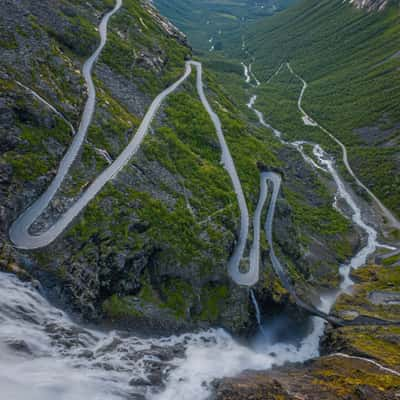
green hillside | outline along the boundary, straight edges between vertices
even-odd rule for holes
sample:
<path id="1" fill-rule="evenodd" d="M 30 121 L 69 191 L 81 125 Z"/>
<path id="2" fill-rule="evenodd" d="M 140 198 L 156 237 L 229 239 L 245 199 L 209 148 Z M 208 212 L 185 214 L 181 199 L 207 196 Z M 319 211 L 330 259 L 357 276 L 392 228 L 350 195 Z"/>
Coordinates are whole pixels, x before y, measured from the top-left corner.
<path id="1" fill-rule="evenodd" d="M 311 116 L 330 130 L 348 146 L 350 161 L 359 177 L 395 212 L 400 216 L 400 160 L 399 156 L 400 136 L 400 30 L 398 4 L 393 2 L 382 12 L 369 12 L 355 8 L 338 0 L 305 0 L 273 17 L 264 19 L 249 27 L 246 40 L 251 55 L 255 57 L 254 69 L 261 81 L 266 82 L 282 62 L 289 61 L 296 72 L 310 84 L 302 103 Z M 260 98 L 264 103 L 263 111 L 274 121 L 278 128 L 284 128 L 288 135 L 298 135 L 303 130 L 314 130 L 313 135 L 324 135 L 319 130 L 302 127 L 296 102 L 301 86 L 300 81 L 288 73 L 284 67 L 282 74 L 269 85 L 262 86 Z M 234 55 L 240 58 L 240 50 Z"/>

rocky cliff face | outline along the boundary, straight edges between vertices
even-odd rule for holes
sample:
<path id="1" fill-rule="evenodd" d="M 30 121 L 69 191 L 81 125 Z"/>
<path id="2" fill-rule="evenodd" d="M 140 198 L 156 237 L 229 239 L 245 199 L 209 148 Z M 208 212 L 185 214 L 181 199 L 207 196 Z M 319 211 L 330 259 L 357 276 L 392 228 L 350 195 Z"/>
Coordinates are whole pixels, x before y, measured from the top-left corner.
<path id="1" fill-rule="evenodd" d="M 271 399 L 304 400 L 365 400 L 369 399 L 394 400 L 399 397 L 400 379 L 400 330 L 398 322 L 384 326 L 368 325 L 363 326 L 345 327 L 338 329 L 329 328 L 321 343 L 322 357 L 303 364 L 293 364 L 263 372 L 246 371 L 236 378 L 226 378 L 216 383 L 216 399 L 221 400 Z M 400 274 L 400 252 L 397 251 L 381 261 L 385 264 L 378 266 L 374 265 L 354 272 L 353 278 L 358 282 L 351 295 L 343 294 L 339 299 L 334 310 L 345 319 L 351 320 L 361 314 L 385 320 L 400 321 L 400 295 L 397 284 Z"/>

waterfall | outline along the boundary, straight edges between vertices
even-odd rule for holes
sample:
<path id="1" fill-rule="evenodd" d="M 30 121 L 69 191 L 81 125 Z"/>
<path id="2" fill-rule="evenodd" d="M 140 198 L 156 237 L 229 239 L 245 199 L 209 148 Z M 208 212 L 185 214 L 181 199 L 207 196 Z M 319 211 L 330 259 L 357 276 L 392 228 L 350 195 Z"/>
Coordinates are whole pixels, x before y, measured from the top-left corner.
<path id="1" fill-rule="evenodd" d="M 265 336 L 265 332 L 263 327 L 262 324 L 260 308 L 255 295 L 254 291 L 251 288 L 250 291 L 250 295 L 255 309 L 256 315 L 256 319 L 260 330 L 263 335 Z"/>

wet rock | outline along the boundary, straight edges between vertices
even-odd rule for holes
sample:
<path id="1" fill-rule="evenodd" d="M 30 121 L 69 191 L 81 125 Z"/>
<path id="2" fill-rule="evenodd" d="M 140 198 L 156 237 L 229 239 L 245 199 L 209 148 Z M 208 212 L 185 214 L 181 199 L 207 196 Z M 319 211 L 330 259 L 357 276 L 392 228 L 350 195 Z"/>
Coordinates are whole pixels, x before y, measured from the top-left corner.
<path id="1" fill-rule="evenodd" d="M 8 346 L 9 347 L 13 350 L 20 353 L 24 353 L 30 355 L 34 354 L 33 353 L 29 345 L 25 341 L 21 340 L 17 340 L 13 341 L 9 341 L 7 344 Z"/>
<path id="2" fill-rule="evenodd" d="M 132 378 L 129 383 L 130 386 L 135 386 L 133 387 L 140 386 L 150 386 L 152 385 L 150 381 L 146 379 L 141 377 L 136 377 L 138 378 Z"/>
<path id="3" fill-rule="evenodd" d="M 360 314 L 358 312 L 349 310 L 344 310 L 346 311 L 339 312 L 339 316 L 345 320 L 353 320 L 357 318 Z"/>
<path id="4" fill-rule="evenodd" d="M 185 349 L 184 345 L 180 344 L 173 346 L 162 347 L 153 345 L 151 348 L 151 354 L 153 354 L 159 358 L 160 360 L 164 362 L 173 360 L 175 358 L 183 358 L 185 353 Z"/>
<path id="5" fill-rule="evenodd" d="M 122 341 L 119 337 L 115 337 L 110 343 L 104 345 L 98 349 L 97 349 L 96 353 L 97 355 L 102 354 L 106 354 L 115 351 L 115 350 L 122 342 Z"/>
<path id="6" fill-rule="evenodd" d="M 88 350 L 83 350 L 83 351 L 79 353 L 78 357 L 88 359 L 92 358 L 94 356 L 94 352 L 93 351 L 86 349 Z"/>
<path id="7" fill-rule="evenodd" d="M 400 292 L 375 291 L 373 291 L 368 295 L 369 299 L 373 304 L 380 305 L 399 305 L 400 303 Z"/>
<path id="8" fill-rule="evenodd" d="M 284 400 L 293 399 L 285 390 L 279 382 L 273 379 L 266 378 L 263 380 L 251 375 L 251 373 L 243 373 L 239 378 L 226 379 L 215 384 L 215 388 L 216 394 L 214 399 L 219 400 L 274 400 L 278 398 Z"/>

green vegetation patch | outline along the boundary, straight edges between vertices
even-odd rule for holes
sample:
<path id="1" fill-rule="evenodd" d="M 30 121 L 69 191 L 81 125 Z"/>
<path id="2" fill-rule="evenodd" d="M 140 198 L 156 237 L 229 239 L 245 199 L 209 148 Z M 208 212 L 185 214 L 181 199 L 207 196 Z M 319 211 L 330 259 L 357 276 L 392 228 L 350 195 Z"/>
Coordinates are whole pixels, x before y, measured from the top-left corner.
<path id="1" fill-rule="evenodd" d="M 329 357 L 318 360 L 314 365 L 315 369 L 313 369 L 312 376 L 314 377 L 313 384 L 318 386 L 320 392 L 326 389 L 337 394 L 338 398 L 346 398 L 353 395 L 358 392 L 358 388 L 365 386 L 372 387 L 384 396 L 384 393 L 390 390 L 396 390 L 399 386 L 400 382 L 400 378 L 394 374 L 382 372 L 375 367 L 362 362 L 341 357 Z"/>
<path id="2" fill-rule="evenodd" d="M 371 302 L 370 295 L 375 291 L 386 293 L 398 293 L 400 285 L 400 267 L 386 267 L 370 266 L 353 272 L 353 276 L 357 283 L 351 295 L 343 294 L 338 300 L 334 309 L 340 312 L 347 311 L 354 311 L 364 315 L 391 320 L 400 320 L 400 304 L 375 304 Z"/>
<path id="3" fill-rule="evenodd" d="M 230 297 L 229 293 L 229 289 L 227 286 L 223 285 L 216 286 L 212 284 L 210 284 L 202 288 L 201 294 L 201 298 L 202 310 L 200 317 L 199 315 L 200 320 L 211 321 L 216 321 L 219 317 L 221 310 L 224 310 L 228 305 L 228 301 Z"/>
<path id="4" fill-rule="evenodd" d="M 101 56 L 101 61 L 111 67 L 114 71 L 136 83 L 142 91 L 155 96 L 168 85 L 177 80 L 182 75 L 184 60 L 190 53 L 189 48 L 183 45 L 173 37 L 169 36 L 140 3 L 134 0 L 125 0 L 123 7 L 114 17 L 108 42 Z"/>

